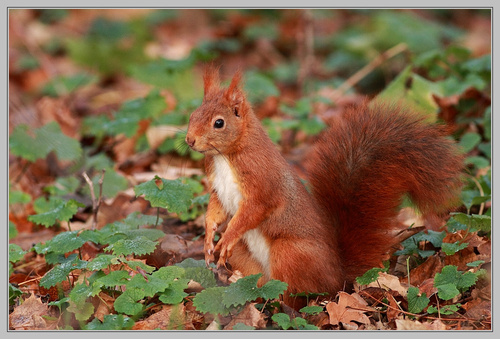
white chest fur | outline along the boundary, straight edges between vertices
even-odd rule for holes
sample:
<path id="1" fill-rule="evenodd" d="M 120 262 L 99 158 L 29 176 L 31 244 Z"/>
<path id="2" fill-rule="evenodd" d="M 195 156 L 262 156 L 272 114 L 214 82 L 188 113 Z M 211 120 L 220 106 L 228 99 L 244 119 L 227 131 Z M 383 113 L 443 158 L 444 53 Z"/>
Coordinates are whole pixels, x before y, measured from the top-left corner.
<path id="1" fill-rule="evenodd" d="M 231 168 L 227 159 L 219 155 L 213 157 L 214 163 L 214 173 L 213 186 L 224 209 L 231 217 L 235 215 L 239 207 L 239 204 L 242 199 L 242 195 Z M 269 279 L 271 275 L 270 261 L 269 263 L 270 251 L 269 245 L 259 228 L 255 228 L 246 232 L 243 236 L 243 238 L 247 244 L 252 254 L 252 257 L 262 265 L 265 274 Z"/>
<path id="2" fill-rule="evenodd" d="M 214 157 L 214 174 L 213 186 L 226 212 L 232 216 L 236 214 L 240 202 L 242 198 L 242 196 L 232 170 L 227 160 L 222 156 L 219 155 Z"/>

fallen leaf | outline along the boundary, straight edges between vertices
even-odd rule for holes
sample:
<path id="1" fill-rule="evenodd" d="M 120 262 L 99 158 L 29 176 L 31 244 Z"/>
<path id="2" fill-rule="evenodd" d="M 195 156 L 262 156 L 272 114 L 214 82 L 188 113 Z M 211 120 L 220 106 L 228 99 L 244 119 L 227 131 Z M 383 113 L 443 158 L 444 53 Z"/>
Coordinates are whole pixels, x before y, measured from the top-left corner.
<path id="1" fill-rule="evenodd" d="M 474 299 L 461 306 L 466 310 L 465 316 L 477 320 L 481 320 L 491 318 L 491 314 L 492 306 L 490 300 Z"/>
<path id="2" fill-rule="evenodd" d="M 389 321 L 392 321 L 396 319 L 401 312 L 401 311 L 397 302 L 394 297 L 390 294 L 387 294 L 386 296 L 389 301 L 389 305 L 392 306 L 388 308 L 387 313 L 387 317 Z"/>
<path id="3" fill-rule="evenodd" d="M 356 293 L 350 294 L 343 292 L 339 292 L 339 298 L 338 303 L 334 302 L 327 303 L 326 309 L 329 315 L 330 324 L 335 325 L 339 325 L 339 323 L 355 325 L 354 321 L 365 324 L 369 324 L 370 322 L 368 317 L 363 313 L 367 311 L 373 311 L 361 297 Z"/>
<path id="4" fill-rule="evenodd" d="M 423 296 L 424 292 L 428 298 L 429 297 L 434 294 L 437 293 L 438 289 L 435 287 L 434 282 L 434 276 L 432 276 L 432 277 L 425 280 L 419 285 L 418 284 L 419 291 Z"/>
<path id="5" fill-rule="evenodd" d="M 183 330 L 184 328 L 185 309 L 183 303 L 178 305 L 164 305 L 160 311 L 155 313 L 144 320 L 136 322 L 131 330 L 153 330 L 157 329 L 164 330 Z"/>
<path id="6" fill-rule="evenodd" d="M 113 307 L 113 303 L 114 305 L 115 298 L 112 297 L 106 294 L 107 293 L 100 292 L 98 297 L 94 297 L 95 303 L 93 301 L 93 303 L 95 307 L 95 311 L 94 316 L 102 322 L 104 321 L 104 316 L 107 315 L 111 314 L 114 308 Z"/>
<path id="7" fill-rule="evenodd" d="M 395 321 L 397 329 L 398 330 L 424 331 L 429 330 L 440 330 L 442 331 L 447 329 L 446 327 L 440 320 L 436 320 L 432 322 L 426 322 L 422 323 L 418 321 L 414 320 L 404 319 L 396 319 Z"/>
<path id="8" fill-rule="evenodd" d="M 410 284 L 413 286 L 418 286 L 424 281 L 430 277 L 434 277 L 436 273 L 441 271 L 444 266 L 439 256 L 434 255 L 429 257 L 428 257 L 426 261 L 420 265 L 410 271 Z M 408 278 L 405 277 L 400 280 L 404 283 L 407 283 Z"/>
<path id="9" fill-rule="evenodd" d="M 15 308 L 13 312 L 9 316 L 9 328 L 16 330 L 50 330 L 56 328 L 57 321 L 48 321 L 43 318 L 52 315 L 47 304 L 42 303 L 33 293 L 29 298 L 24 301 L 21 305 Z"/>
<path id="10" fill-rule="evenodd" d="M 402 285 L 398 277 L 395 276 L 387 273 L 381 272 L 379 272 L 379 276 L 377 280 L 366 286 L 369 287 L 381 287 L 385 289 L 385 290 L 389 290 L 398 292 L 401 296 L 406 296 L 407 292 L 407 287 L 403 286 Z"/>
<path id="11" fill-rule="evenodd" d="M 266 326 L 266 322 L 264 314 L 259 311 L 255 308 L 256 303 L 248 303 L 242 311 L 235 316 L 229 323 L 229 324 L 224 327 L 225 330 L 232 330 L 234 325 L 241 323 L 248 326 L 251 326 L 257 329 L 264 329 Z"/>

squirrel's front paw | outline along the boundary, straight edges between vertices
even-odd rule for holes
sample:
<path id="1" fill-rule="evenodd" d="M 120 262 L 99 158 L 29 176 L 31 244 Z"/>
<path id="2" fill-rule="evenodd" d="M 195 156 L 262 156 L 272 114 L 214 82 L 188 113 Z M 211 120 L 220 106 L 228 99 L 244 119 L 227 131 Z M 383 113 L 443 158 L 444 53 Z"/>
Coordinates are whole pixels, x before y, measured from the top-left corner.
<path id="1" fill-rule="evenodd" d="M 207 222 L 204 243 L 204 249 L 205 261 L 207 266 L 207 268 L 212 261 L 213 263 L 215 259 L 214 254 L 215 250 L 214 249 L 214 242 L 215 232 L 217 229 L 217 224 L 214 222 Z"/>
<path id="2" fill-rule="evenodd" d="M 219 259 L 217 263 L 217 267 L 226 266 L 227 261 L 231 255 L 234 247 L 238 240 L 239 239 L 228 238 L 228 237 L 224 235 L 219 241 L 215 247 L 215 251 L 219 251 Z"/>
<path id="3" fill-rule="evenodd" d="M 208 244 L 206 243 L 205 244 L 204 249 L 205 261 L 207 266 L 207 268 L 212 261 L 213 263 L 215 259 L 214 254 L 214 247 L 213 243 Z"/>

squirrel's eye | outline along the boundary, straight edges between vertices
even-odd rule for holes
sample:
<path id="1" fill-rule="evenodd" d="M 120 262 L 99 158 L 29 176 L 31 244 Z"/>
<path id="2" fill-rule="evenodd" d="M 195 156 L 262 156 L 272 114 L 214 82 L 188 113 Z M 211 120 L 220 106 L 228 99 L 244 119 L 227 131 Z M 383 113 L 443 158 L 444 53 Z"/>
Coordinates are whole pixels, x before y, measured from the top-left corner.
<path id="1" fill-rule="evenodd" d="M 224 120 L 222 119 L 217 119 L 214 123 L 214 128 L 220 129 L 221 128 L 224 126 Z"/>

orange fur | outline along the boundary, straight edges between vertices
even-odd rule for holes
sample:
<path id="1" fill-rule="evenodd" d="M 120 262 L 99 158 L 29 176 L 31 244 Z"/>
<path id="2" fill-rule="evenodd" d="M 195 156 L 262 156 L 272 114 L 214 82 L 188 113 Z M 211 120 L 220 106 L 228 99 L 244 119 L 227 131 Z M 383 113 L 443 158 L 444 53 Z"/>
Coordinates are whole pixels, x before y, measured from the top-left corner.
<path id="1" fill-rule="evenodd" d="M 427 124 L 415 114 L 395 106 L 363 106 L 346 112 L 317 142 L 307 160 L 306 166 L 313 195 L 309 193 L 266 134 L 239 86 L 241 74 L 237 73 L 227 89 L 220 88 L 218 70 L 212 67 L 207 69 L 204 77 L 205 93 L 202 105 L 191 114 L 186 141 L 190 147 L 205 154 L 206 171 L 212 190 L 206 218 L 205 259 L 213 262 L 213 242 L 214 226 L 227 225 L 214 250 L 219 252 L 218 266 L 225 265 L 226 261 L 246 275 L 262 272 L 261 284 L 270 279 L 279 279 L 288 283 L 288 293 L 309 292 L 328 292 L 333 295 L 356 276 L 379 264 L 382 256 L 392 244 L 385 233 L 395 225 L 398 207 L 404 194 L 408 194 L 425 214 L 440 213 L 452 204 L 459 191 L 462 159 L 452 142 L 446 139 L 441 127 Z M 294 301 L 285 295 L 286 302 Z"/>

